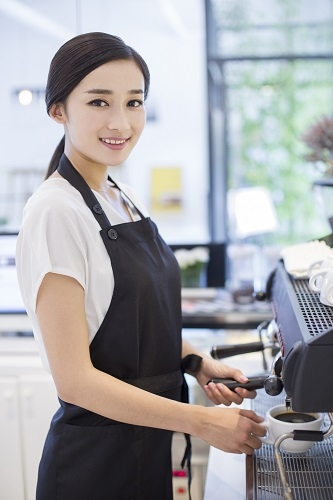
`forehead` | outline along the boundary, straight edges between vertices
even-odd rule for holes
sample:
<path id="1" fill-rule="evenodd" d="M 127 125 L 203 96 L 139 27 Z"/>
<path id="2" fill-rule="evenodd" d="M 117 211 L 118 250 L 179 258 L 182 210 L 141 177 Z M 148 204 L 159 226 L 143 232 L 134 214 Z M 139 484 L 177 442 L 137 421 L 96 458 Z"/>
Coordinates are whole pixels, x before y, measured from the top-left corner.
<path id="1" fill-rule="evenodd" d="M 100 66 L 91 72 L 82 80 L 78 86 L 82 90 L 89 89 L 91 86 L 95 88 L 108 88 L 112 90 L 115 88 L 127 88 L 131 90 L 135 88 L 144 90 L 144 77 L 140 69 L 133 60 L 120 60 L 116 61 L 110 61 Z"/>

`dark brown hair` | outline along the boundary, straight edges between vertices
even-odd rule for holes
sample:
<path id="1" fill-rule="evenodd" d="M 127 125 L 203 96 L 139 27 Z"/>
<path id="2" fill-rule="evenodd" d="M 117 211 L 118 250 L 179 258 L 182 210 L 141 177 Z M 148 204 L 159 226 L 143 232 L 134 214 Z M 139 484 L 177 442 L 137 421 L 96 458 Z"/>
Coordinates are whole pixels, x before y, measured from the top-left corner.
<path id="1" fill-rule="evenodd" d="M 45 100 L 48 114 L 52 105 L 57 103 L 61 103 L 65 104 L 67 97 L 82 80 L 86 76 L 95 69 L 104 64 L 111 61 L 124 60 L 133 60 L 142 72 L 145 84 L 144 93 L 145 100 L 148 95 L 150 80 L 150 74 L 147 65 L 141 56 L 132 48 L 124 43 L 121 38 L 109 34 L 98 32 L 93 32 L 76 36 L 61 46 L 51 61 L 46 88 Z M 63 137 L 57 147 L 51 159 L 46 176 L 47 179 L 57 168 L 60 158 L 64 151 L 65 138 Z"/>

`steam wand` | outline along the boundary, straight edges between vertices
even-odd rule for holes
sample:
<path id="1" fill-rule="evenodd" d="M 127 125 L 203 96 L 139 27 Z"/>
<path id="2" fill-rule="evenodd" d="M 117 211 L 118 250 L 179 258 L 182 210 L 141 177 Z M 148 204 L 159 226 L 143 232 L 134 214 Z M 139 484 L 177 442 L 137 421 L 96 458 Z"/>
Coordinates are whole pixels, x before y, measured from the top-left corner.
<path id="1" fill-rule="evenodd" d="M 285 468 L 283 464 L 282 456 L 280 450 L 280 446 L 282 442 L 286 439 L 294 437 L 294 432 L 283 434 L 277 438 L 274 445 L 275 449 L 275 456 L 277 463 L 281 482 L 283 498 L 286 500 L 293 500 L 294 496 L 290 486 L 287 480 Z"/>
<path id="2" fill-rule="evenodd" d="M 283 441 L 287 439 L 302 440 L 317 441 L 321 441 L 325 438 L 330 437 L 333 433 L 333 413 L 329 413 L 328 415 L 330 419 L 330 426 L 327 431 L 323 432 L 319 431 L 295 431 L 288 433 L 282 435 L 277 438 L 274 444 L 275 450 L 275 457 L 277 462 L 282 488 L 282 492 L 284 500 L 294 500 L 294 496 L 290 486 L 287 480 L 285 468 L 283 464 L 282 456 L 280 450 L 280 446 Z"/>

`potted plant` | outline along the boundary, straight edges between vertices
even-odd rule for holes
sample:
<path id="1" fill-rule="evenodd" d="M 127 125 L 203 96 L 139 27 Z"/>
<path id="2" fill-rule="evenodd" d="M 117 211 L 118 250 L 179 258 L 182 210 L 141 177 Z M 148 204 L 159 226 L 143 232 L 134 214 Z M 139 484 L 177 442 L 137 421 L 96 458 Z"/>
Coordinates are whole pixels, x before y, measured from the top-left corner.
<path id="1" fill-rule="evenodd" d="M 208 248 L 202 247 L 195 247 L 192 249 L 177 249 L 174 253 L 180 267 L 182 287 L 198 287 L 205 286 L 205 272 L 207 263 L 209 259 L 209 252 Z"/>
<path id="2" fill-rule="evenodd" d="M 305 155 L 305 159 L 310 162 L 313 162 L 318 169 L 325 175 L 329 176 L 333 176 L 333 117 L 324 115 L 316 122 L 310 126 L 306 132 L 300 137 L 309 149 L 309 152 Z"/>
<path id="3" fill-rule="evenodd" d="M 315 180 L 313 183 L 314 191 L 320 206 L 328 221 L 333 232 L 333 180 L 333 118 L 324 114 L 317 122 L 310 126 L 306 132 L 301 137 L 302 141 L 308 146 L 309 152 L 305 155 L 305 159 L 310 162 L 314 163 L 316 167 L 323 175 L 320 179 Z"/>

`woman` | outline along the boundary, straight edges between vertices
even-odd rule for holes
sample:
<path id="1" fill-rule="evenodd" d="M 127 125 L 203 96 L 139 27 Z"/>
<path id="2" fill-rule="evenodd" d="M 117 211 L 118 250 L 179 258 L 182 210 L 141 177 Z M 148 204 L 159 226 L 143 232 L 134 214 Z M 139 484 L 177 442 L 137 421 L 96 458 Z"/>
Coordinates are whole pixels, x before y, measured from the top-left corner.
<path id="1" fill-rule="evenodd" d="M 149 90 L 149 70 L 140 55 L 117 37 L 102 33 L 88 33 L 74 38 L 61 47 L 51 62 L 46 91 L 47 112 L 52 119 L 63 126 L 65 134 L 51 161 L 46 179 L 27 203 L 17 246 L 17 267 L 22 294 L 45 365 L 51 369 L 61 406 L 53 418 L 40 463 L 37 491 L 37 500 L 140 500 L 172 500 L 171 459 L 171 440 L 173 430 L 198 436 L 217 448 L 230 452 L 250 454 L 262 445 L 259 436 L 265 435 L 262 419 L 250 410 L 206 407 L 185 404 L 182 368 L 195 376 L 211 401 L 217 404 L 241 403 L 244 397 L 255 398 L 255 393 L 240 388 L 233 392 L 221 384 L 206 383 L 211 377 L 230 377 L 242 382 L 248 380 L 241 372 L 201 354 L 181 338 L 180 271 L 172 252 L 159 235 L 156 227 L 131 189 L 113 182 L 108 176 L 108 167 L 123 164 L 137 142 L 145 124 L 144 102 Z"/>

